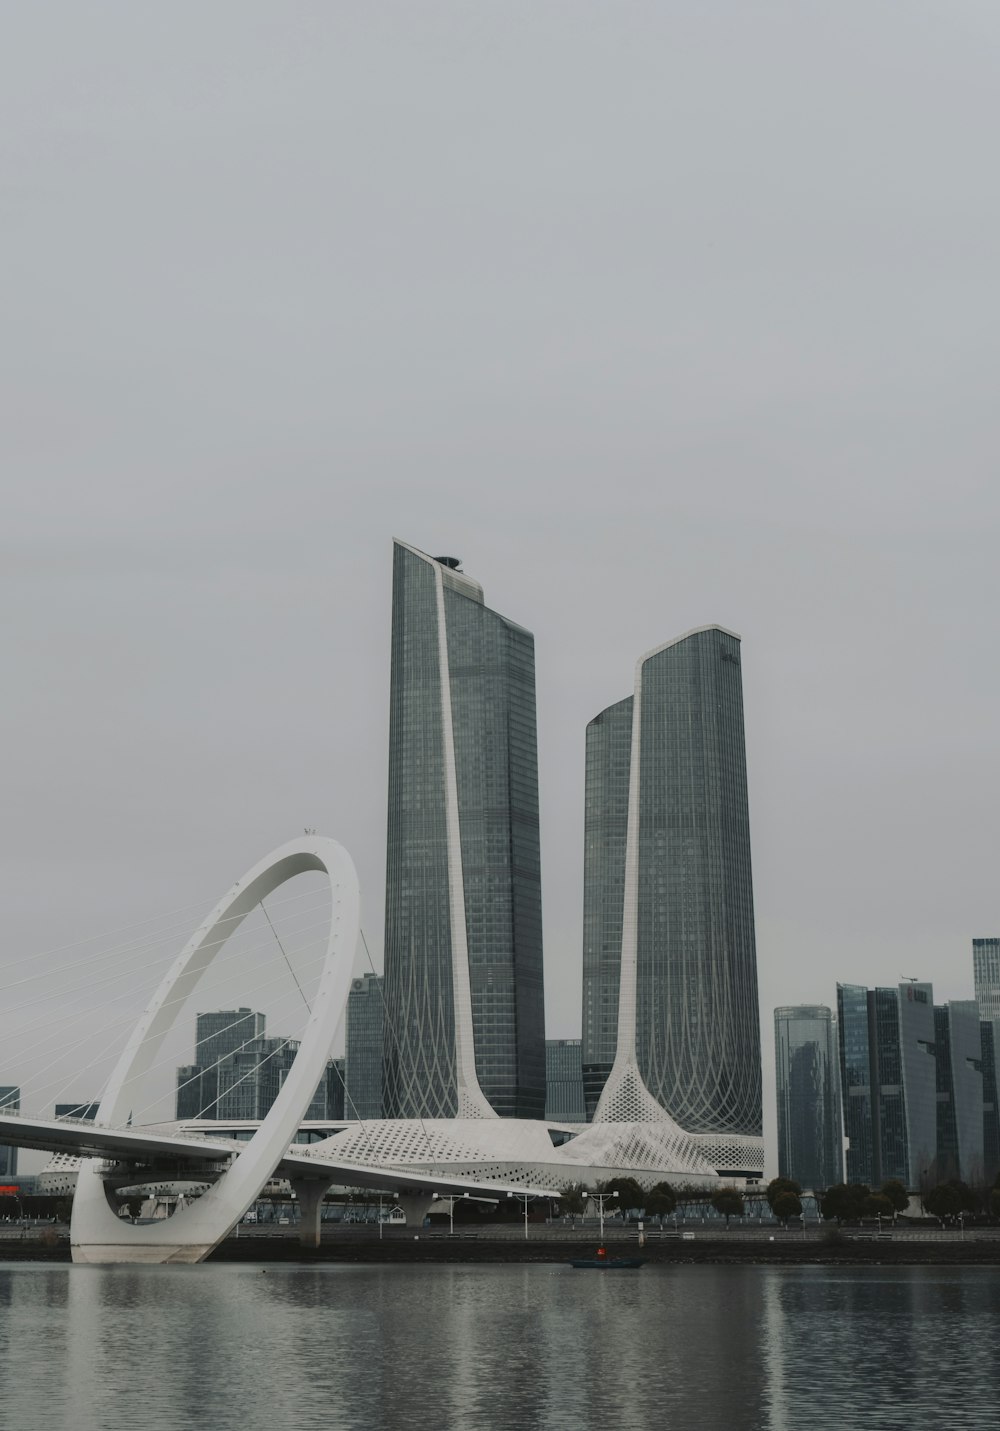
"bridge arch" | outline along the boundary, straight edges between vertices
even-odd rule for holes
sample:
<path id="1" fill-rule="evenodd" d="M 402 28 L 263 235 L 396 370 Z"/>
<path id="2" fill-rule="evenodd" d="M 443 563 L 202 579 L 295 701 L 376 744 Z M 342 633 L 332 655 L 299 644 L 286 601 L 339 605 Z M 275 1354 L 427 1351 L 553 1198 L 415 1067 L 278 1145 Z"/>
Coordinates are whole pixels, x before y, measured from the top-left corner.
<path id="1" fill-rule="evenodd" d="M 74 1262 L 199 1262 L 226 1236 L 263 1189 L 293 1139 L 323 1074 L 338 1023 L 346 1005 L 360 923 L 360 893 L 354 864 L 345 848 L 331 838 L 309 835 L 280 846 L 237 881 L 188 942 L 164 978 L 130 1038 L 112 1074 L 95 1122 L 118 1127 L 127 1119 L 138 1082 L 151 1067 L 166 1036 L 203 974 L 246 916 L 269 894 L 299 874 L 319 871 L 328 877 L 331 896 L 331 925 L 319 985 L 297 1054 L 276 1100 L 255 1134 L 209 1191 L 162 1223 L 139 1226 L 123 1222 L 112 1210 L 105 1195 L 100 1166 L 89 1160 L 81 1168 L 73 1203 L 71 1242 Z"/>

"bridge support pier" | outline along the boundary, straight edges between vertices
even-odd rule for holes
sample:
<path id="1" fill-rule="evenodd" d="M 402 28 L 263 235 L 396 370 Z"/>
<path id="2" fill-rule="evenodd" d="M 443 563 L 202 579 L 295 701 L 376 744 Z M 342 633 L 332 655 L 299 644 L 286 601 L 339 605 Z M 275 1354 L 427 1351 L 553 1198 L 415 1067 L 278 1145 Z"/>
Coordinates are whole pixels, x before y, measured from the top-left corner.
<path id="1" fill-rule="evenodd" d="M 429 1214 L 434 1202 L 433 1194 L 420 1192 L 398 1193 L 396 1197 L 398 1205 L 405 1214 L 407 1227 L 419 1230 L 423 1225 L 424 1218 Z"/>
<path id="2" fill-rule="evenodd" d="M 301 1246 L 311 1248 L 319 1248 L 321 1238 L 321 1212 L 324 1196 L 332 1184 L 327 1179 L 307 1178 L 297 1178 L 291 1180 L 290 1186 L 295 1195 L 300 1215 L 299 1241 Z"/>

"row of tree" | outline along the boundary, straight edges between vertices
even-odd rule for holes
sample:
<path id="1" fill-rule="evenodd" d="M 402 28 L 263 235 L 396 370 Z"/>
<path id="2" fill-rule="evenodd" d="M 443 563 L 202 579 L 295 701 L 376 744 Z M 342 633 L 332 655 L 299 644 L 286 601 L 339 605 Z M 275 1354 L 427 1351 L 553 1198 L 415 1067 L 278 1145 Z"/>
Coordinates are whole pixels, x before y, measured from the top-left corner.
<path id="1" fill-rule="evenodd" d="M 666 1218 L 680 1209 L 689 1216 L 706 1215 L 710 1209 L 726 1219 L 747 1214 L 762 1215 L 764 1202 L 773 1216 L 783 1223 L 802 1215 L 801 1187 L 795 1180 L 779 1177 L 771 1180 L 761 1192 L 722 1186 L 712 1191 L 692 1185 L 672 1186 L 664 1181 L 647 1191 L 633 1178 L 620 1177 L 598 1186 L 598 1193 L 618 1193 L 615 1205 L 625 1213 L 642 1211 L 648 1218 Z M 906 1210 L 910 1201 L 907 1189 L 900 1180 L 888 1179 L 874 1190 L 863 1184 L 840 1183 L 816 1194 L 822 1218 L 842 1223 L 877 1217 L 892 1218 Z M 922 1193 L 924 1211 L 944 1222 L 970 1212 L 1000 1218 L 1000 1175 L 992 1189 L 974 1189 L 954 1178 Z M 561 1204 L 566 1212 L 579 1213 L 585 1209 L 585 1187 L 580 1183 L 563 1190 Z"/>

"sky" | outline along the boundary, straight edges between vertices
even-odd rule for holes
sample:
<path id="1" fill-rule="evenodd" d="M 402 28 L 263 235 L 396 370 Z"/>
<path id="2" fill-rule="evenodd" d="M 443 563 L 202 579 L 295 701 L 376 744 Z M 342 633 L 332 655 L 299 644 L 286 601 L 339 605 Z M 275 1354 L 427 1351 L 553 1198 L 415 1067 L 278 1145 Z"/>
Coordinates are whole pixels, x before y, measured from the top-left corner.
<path id="1" fill-rule="evenodd" d="M 932 979 L 938 999 L 972 996 L 970 938 L 1000 931 L 998 892 L 997 472 L 999 11 L 985 0 L 844 3 L 544 0 L 465 3 L 77 3 L 0 4 L 0 393 L 4 801 L 0 810 L 1 963 L 38 974 L 54 1020 L 79 1017 L 60 945 L 100 948 L 112 929 L 186 906 L 199 914 L 266 852 L 309 826 L 343 841 L 358 864 L 368 944 L 379 964 L 383 923 L 391 537 L 460 557 L 491 605 L 536 634 L 547 1027 L 551 1037 L 579 1036 L 584 726 L 631 690 L 636 656 L 689 628 L 715 621 L 741 633 L 767 1116 L 771 1124 L 774 1005 L 835 999 L 835 983 Z M 38 1059 L 27 1046 L 0 1079 L 26 1081 Z M 9 1051 L 19 1015 L 8 989 L 0 1036 Z"/>

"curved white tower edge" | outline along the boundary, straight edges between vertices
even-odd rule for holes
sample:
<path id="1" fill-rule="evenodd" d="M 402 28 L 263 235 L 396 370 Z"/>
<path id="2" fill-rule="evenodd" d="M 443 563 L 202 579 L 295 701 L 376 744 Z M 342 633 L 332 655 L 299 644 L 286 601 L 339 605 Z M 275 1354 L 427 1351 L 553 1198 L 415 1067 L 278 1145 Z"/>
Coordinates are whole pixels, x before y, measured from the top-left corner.
<path id="1" fill-rule="evenodd" d="M 642 680 L 644 663 L 654 652 L 648 652 L 636 662 L 632 717 L 627 824 L 616 1055 L 594 1115 L 594 1122 L 666 1122 L 679 1134 L 683 1133 L 646 1087 L 639 1070 L 636 1052 L 637 976 L 638 940 L 639 793 L 642 714 Z"/>
<path id="2" fill-rule="evenodd" d="M 644 653 L 636 663 L 632 714 L 617 1033 L 615 1058 L 595 1111 L 593 1123 L 663 1125 L 662 1132 L 685 1157 L 695 1158 L 703 1172 L 764 1170 L 763 1136 L 739 1134 L 691 1134 L 682 1129 L 647 1087 L 639 1069 L 636 1044 L 639 898 L 640 794 L 643 678 L 645 664 L 663 651 L 705 631 L 718 629 L 738 640 L 737 633 L 712 625 L 695 628 Z"/>
<path id="3" fill-rule="evenodd" d="M 275 1102 L 256 1133 L 210 1190 L 163 1222 L 139 1226 L 121 1221 L 108 1202 L 100 1165 L 90 1160 L 83 1165 L 74 1199 L 71 1229 L 72 1256 L 78 1262 L 199 1262 L 228 1234 L 259 1194 L 293 1140 L 323 1074 L 338 1023 L 346 1005 L 360 923 L 360 894 L 355 867 L 346 849 L 330 838 L 309 836 L 286 843 L 252 868 L 223 898 L 178 956 L 134 1031 L 112 1075 L 97 1116 L 97 1124 L 120 1127 L 128 1118 L 137 1082 L 146 1074 L 181 1008 L 220 949 L 252 909 L 277 888 L 301 873 L 320 872 L 328 876 L 332 902 L 330 933 L 319 985 L 298 1053 Z"/>
<path id="4" fill-rule="evenodd" d="M 438 653 L 444 762 L 449 904 L 451 935 L 457 1110 L 458 1119 L 493 1118 L 497 1115 L 482 1091 L 476 1070 L 467 927 L 450 676 L 443 567 L 415 548 L 406 548 L 432 567 L 435 579 Z M 453 580 L 462 580 L 475 585 L 461 573 L 452 573 Z"/>

